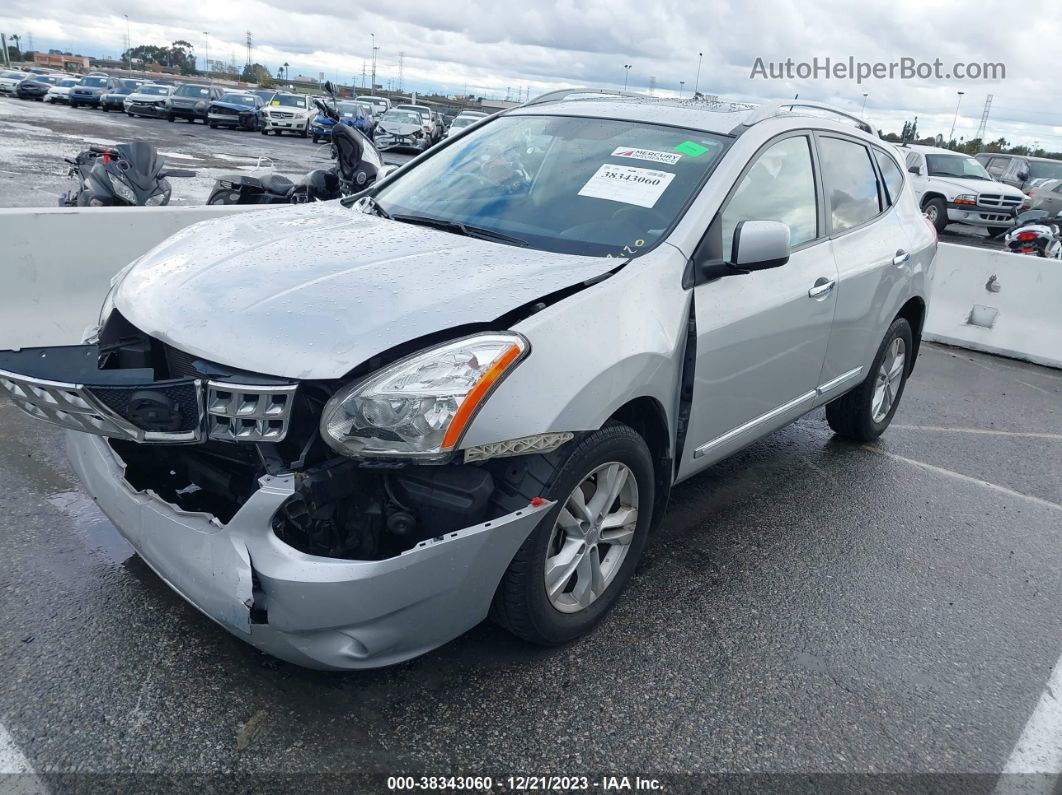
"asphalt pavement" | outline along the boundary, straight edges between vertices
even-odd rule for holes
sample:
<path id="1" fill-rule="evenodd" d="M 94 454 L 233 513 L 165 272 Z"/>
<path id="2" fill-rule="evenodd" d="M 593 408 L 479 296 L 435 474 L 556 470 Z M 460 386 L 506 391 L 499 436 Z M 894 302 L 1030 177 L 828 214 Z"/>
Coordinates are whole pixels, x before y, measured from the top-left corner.
<path id="1" fill-rule="evenodd" d="M 389 669 L 345 674 L 310 672 L 252 650 L 183 602 L 146 567 L 78 486 L 62 454 L 60 433 L 0 403 L 0 739 L 31 768 L 50 789 L 224 788 L 230 774 L 261 775 L 255 788 L 386 790 L 386 775 L 464 773 L 505 780 L 512 775 L 587 775 L 598 793 L 605 775 L 659 777 L 670 791 L 700 789 L 708 780 L 749 791 L 850 788 L 854 780 L 878 790 L 991 791 L 1039 701 L 1062 650 L 1062 567 L 1062 373 L 1032 365 L 926 344 L 892 428 L 876 444 L 861 446 L 836 440 L 817 411 L 680 486 L 628 592 L 605 623 L 589 637 L 557 649 L 532 648 L 487 622 L 434 653 Z M 915 778 L 844 778 L 877 774 Z"/>
<path id="2" fill-rule="evenodd" d="M 328 143 L 314 145 L 310 139 L 289 134 L 264 136 L 256 132 L 209 128 L 206 124 L 138 117 L 133 119 L 122 113 L 6 98 L 0 100 L 0 207 L 57 207 L 59 195 L 75 187 L 63 158 L 71 158 L 90 145 L 109 145 L 143 139 L 153 144 L 171 167 L 197 171 L 196 178 L 171 178 L 173 205 L 204 205 L 217 176 L 245 172 L 272 164 L 276 172 L 296 179 L 311 170 L 330 166 Z M 385 161 L 403 163 L 413 157 L 409 152 L 393 151 L 385 153 Z"/>

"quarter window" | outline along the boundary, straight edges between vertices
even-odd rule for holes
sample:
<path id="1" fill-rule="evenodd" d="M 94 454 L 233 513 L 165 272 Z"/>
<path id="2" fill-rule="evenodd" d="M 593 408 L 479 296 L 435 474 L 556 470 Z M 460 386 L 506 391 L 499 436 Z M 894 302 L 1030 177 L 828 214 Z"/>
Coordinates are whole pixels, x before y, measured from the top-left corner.
<path id="1" fill-rule="evenodd" d="M 881 209 L 876 175 L 867 149 L 864 145 L 838 138 L 822 137 L 820 141 L 823 179 L 830 208 L 832 228 L 833 232 L 843 231 L 867 222 L 880 213 Z"/>
<path id="2" fill-rule="evenodd" d="M 899 196 L 902 185 L 903 179 L 902 173 L 891 156 L 880 150 L 875 148 L 874 152 L 887 190 L 887 198 L 890 205 L 895 204 Z"/>
<path id="3" fill-rule="evenodd" d="M 1007 170 L 1008 160 L 1007 158 L 993 158 L 988 162 L 987 171 L 994 176 L 1000 176 Z"/>
<path id="4" fill-rule="evenodd" d="M 742 179 L 722 215 L 722 241 L 724 257 L 728 262 L 731 258 L 734 229 L 741 220 L 770 220 L 783 222 L 790 226 L 791 243 L 794 247 L 817 237 L 818 220 L 815 181 L 808 137 L 798 136 L 785 139 L 775 144 L 760 155 Z"/>

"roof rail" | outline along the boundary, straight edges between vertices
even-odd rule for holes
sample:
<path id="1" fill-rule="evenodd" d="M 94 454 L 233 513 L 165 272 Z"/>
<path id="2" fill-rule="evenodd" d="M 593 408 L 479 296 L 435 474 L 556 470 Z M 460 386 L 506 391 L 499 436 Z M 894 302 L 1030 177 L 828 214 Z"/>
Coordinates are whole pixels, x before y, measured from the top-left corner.
<path id="1" fill-rule="evenodd" d="M 560 102 L 572 95 L 585 94 L 594 94 L 625 97 L 642 97 L 646 95 L 625 91 L 587 87 L 585 88 L 571 88 L 548 92 L 523 103 L 524 107 L 554 102 Z"/>
<path id="2" fill-rule="evenodd" d="M 736 134 L 740 132 L 740 128 L 750 127 L 758 123 L 780 115 L 788 110 L 799 108 L 822 110 L 851 121 L 861 130 L 877 137 L 877 132 L 862 118 L 824 103 L 809 101 L 793 101 L 770 104 L 760 106 L 741 124 L 732 132 Z"/>

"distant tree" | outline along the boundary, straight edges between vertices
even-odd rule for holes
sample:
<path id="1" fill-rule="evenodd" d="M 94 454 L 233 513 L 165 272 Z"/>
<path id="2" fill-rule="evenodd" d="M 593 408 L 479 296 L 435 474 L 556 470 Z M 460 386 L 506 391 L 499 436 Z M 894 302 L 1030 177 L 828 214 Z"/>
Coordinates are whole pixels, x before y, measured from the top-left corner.
<path id="1" fill-rule="evenodd" d="M 285 79 L 290 79 L 290 70 L 288 62 L 284 62 L 283 66 L 284 70 Z"/>
<path id="2" fill-rule="evenodd" d="M 12 34 L 7 38 L 14 43 L 12 44 L 15 54 L 16 60 L 21 60 L 22 56 L 19 45 L 21 38 L 18 34 Z M 9 50 L 12 48 L 9 46 Z"/>
<path id="3" fill-rule="evenodd" d="M 256 83 L 264 88 L 270 87 L 273 82 L 272 78 L 267 68 L 257 62 L 244 67 L 241 77 L 242 81 Z"/>

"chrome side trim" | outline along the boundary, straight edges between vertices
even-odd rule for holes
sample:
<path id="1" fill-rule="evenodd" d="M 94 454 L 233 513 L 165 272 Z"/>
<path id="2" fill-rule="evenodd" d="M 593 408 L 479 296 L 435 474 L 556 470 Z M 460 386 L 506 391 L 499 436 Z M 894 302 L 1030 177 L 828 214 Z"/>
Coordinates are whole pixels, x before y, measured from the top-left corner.
<path id="1" fill-rule="evenodd" d="M 819 394 L 818 390 L 812 390 L 736 428 L 698 447 L 694 452 L 693 457 L 698 458 L 704 456 L 713 449 L 766 423 L 796 408 L 805 403 L 813 401 Z"/>
<path id="2" fill-rule="evenodd" d="M 816 391 L 820 396 L 835 389 L 848 381 L 856 379 L 863 372 L 863 367 L 857 367 L 840 375 L 833 379 L 817 387 Z"/>
<path id="3" fill-rule="evenodd" d="M 863 372 L 863 367 L 858 367 L 846 372 L 811 391 L 768 412 L 698 447 L 694 452 L 693 457 L 698 458 L 704 456 L 713 449 L 729 441 L 754 429 L 759 425 L 767 423 L 781 415 L 795 409 L 804 403 L 812 401 L 816 398 L 834 390 L 840 386 L 858 377 Z"/>

